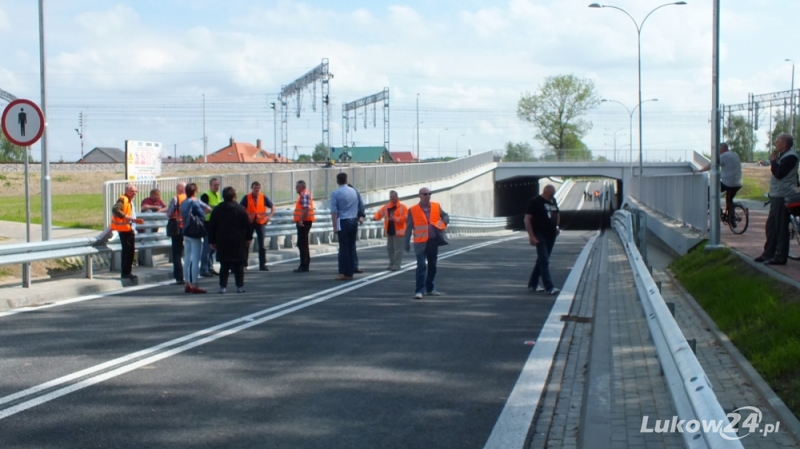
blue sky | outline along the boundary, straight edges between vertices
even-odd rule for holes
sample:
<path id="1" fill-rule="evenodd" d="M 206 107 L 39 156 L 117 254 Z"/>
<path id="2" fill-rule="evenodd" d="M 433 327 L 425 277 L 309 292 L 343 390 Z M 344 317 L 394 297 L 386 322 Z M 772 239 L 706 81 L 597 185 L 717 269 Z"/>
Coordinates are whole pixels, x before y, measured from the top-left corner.
<path id="1" fill-rule="evenodd" d="M 516 103 L 522 93 L 536 90 L 546 76 L 571 73 L 594 81 L 600 96 L 636 105 L 636 33 L 632 21 L 616 10 L 587 8 L 588 0 L 544 0 L 403 2 L 249 1 L 173 0 L 151 1 L 50 1 L 46 1 L 49 147 L 52 160 L 74 161 L 80 157 L 80 140 L 75 132 L 81 111 L 87 116 L 86 150 L 99 146 L 121 146 L 126 139 L 158 141 L 179 154 L 202 154 L 203 94 L 206 101 L 206 125 L 210 152 L 225 146 L 230 138 L 253 142 L 260 138 L 268 150 L 273 146 L 273 116 L 269 106 L 281 88 L 328 58 L 331 72 L 331 144 L 342 145 L 341 105 L 389 87 L 391 98 L 391 151 L 410 151 L 413 145 L 417 92 L 420 106 L 420 144 L 422 157 L 501 149 L 507 141 L 530 143 L 541 149 L 530 126 L 516 118 Z M 689 1 L 689 5 L 664 7 L 649 18 L 642 31 L 643 97 L 660 99 L 644 105 L 644 143 L 649 158 L 685 158 L 690 150 L 707 152 L 710 144 L 711 62 L 711 0 Z M 800 17 L 800 1 L 723 1 L 721 82 L 723 103 L 746 103 L 747 94 L 789 90 L 792 68 L 785 58 L 800 59 L 793 18 Z M 38 14 L 36 1 L 0 0 L 0 88 L 39 103 Z M 619 147 L 628 143 L 629 116 L 620 105 L 604 103 L 587 117 L 595 126 L 584 140 L 596 154 L 612 155 L 614 133 Z M 308 154 L 321 139 L 321 114 L 312 110 L 309 92 L 305 94 L 301 117 L 289 114 L 289 146 Z M 358 145 L 381 145 L 383 140 L 382 113 L 378 108 L 378 127 L 363 127 L 363 114 L 352 140 Z M 639 19 L 662 2 L 646 0 L 620 0 L 613 2 Z M 637 140 L 635 119 L 633 141 Z"/>

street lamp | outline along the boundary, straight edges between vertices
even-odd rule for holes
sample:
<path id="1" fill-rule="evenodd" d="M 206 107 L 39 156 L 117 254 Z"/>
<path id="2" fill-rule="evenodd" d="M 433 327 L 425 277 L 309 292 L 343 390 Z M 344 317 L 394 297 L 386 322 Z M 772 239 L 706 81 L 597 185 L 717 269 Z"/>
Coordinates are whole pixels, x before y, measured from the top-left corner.
<path id="1" fill-rule="evenodd" d="M 795 67 L 795 63 L 793 59 L 786 59 L 785 62 L 792 62 L 792 74 L 791 91 L 790 95 L 791 99 L 791 134 L 794 138 L 795 130 L 795 115 L 796 103 L 794 91 Z"/>
<path id="2" fill-rule="evenodd" d="M 440 145 L 440 141 L 441 133 L 448 130 L 448 128 L 443 128 L 445 129 L 440 130 L 438 134 L 437 153 L 437 158 L 441 159 Z"/>
<path id="3" fill-rule="evenodd" d="M 629 134 L 630 156 L 631 172 L 631 176 L 633 176 L 633 157 L 632 134 L 632 117 L 637 108 L 639 108 L 640 116 L 639 114 L 640 132 L 640 148 L 639 146 L 640 152 L 639 154 L 640 158 L 640 177 L 642 172 L 642 168 L 641 135 L 641 103 L 658 101 L 657 97 L 652 99 L 642 101 L 638 104 L 631 110 L 626 105 L 621 102 L 616 100 L 602 99 L 601 102 L 611 102 L 616 103 L 624 107 L 629 114 Z"/>
<path id="4" fill-rule="evenodd" d="M 412 153 L 413 155 L 414 145 L 414 140 L 416 136 L 417 146 L 417 152 L 416 152 L 418 162 L 420 161 L 419 154 L 419 126 L 420 124 L 424 124 L 424 121 L 416 123 L 412 129 Z"/>
<path id="5" fill-rule="evenodd" d="M 627 15 L 635 24 L 637 31 L 638 53 L 638 104 L 641 105 L 642 101 L 641 64 L 641 31 L 644 24 L 648 17 L 657 10 L 664 7 L 674 5 L 686 5 L 686 1 L 680 1 L 678 2 L 668 3 L 657 7 L 649 12 L 639 24 L 628 12 L 621 8 L 610 5 L 602 5 L 598 3 L 593 3 L 588 6 L 591 8 L 610 8 L 618 10 Z M 641 177 L 642 171 L 642 163 L 643 159 L 642 152 L 642 113 L 640 107 L 639 114 L 639 172 Z"/>
<path id="6" fill-rule="evenodd" d="M 465 135 L 466 134 L 462 134 L 458 136 L 457 135 L 456 144 L 456 159 L 458 159 L 458 145 L 460 137 L 464 137 Z"/>

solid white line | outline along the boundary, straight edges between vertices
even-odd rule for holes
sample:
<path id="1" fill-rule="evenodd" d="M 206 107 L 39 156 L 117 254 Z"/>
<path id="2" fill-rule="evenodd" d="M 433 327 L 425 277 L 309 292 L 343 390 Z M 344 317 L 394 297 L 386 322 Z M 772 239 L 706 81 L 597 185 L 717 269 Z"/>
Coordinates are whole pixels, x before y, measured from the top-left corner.
<path id="1" fill-rule="evenodd" d="M 568 314 L 575 296 L 578 285 L 592 248 L 598 237 L 599 231 L 589 240 L 576 261 L 561 293 L 556 300 L 515 385 L 483 449 L 523 449 L 532 420 L 548 378 L 565 323 L 561 321 L 561 315 Z"/>
<path id="2" fill-rule="evenodd" d="M 415 268 L 416 263 L 412 262 L 397 272 L 381 272 L 356 281 L 299 298 L 204 330 L 145 349 L 27 389 L 0 399 L 0 404 L 8 403 L 121 364 L 134 361 L 108 372 L 91 377 L 0 411 L 0 420 L 15 414 L 85 388 L 197 347 L 234 334 L 240 331 L 263 323 L 328 300 L 343 294 L 400 274 Z M 477 249 L 518 238 L 513 236 L 473 245 L 444 253 L 438 259 L 444 259 Z M 139 358 L 188 341 L 188 343 L 134 362 Z M 236 324 L 240 324 L 235 327 L 229 327 Z M 265 314 L 269 315 L 256 319 Z"/>

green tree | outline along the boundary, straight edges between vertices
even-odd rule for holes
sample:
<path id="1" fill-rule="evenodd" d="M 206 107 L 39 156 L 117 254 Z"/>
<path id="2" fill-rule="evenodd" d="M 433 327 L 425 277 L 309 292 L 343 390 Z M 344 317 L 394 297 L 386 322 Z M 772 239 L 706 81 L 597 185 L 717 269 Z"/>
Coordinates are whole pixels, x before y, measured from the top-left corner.
<path id="1" fill-rule="evenodd" d="M 15 145 L 8 140 L 2 131 L 0 131 L 0 162 L 24 162 L 25 154 L 25 148 Z"/>
<path id="2" fill-rule="evenodd" d="M 526 93 L 519 99 L 517 113 L 518 117 L 531 123 L 537 130 L 535 138 L 551 148 L 559 161 L 564 160 L 571 145 L 574 145 L 592 129 L 592 123 L 580 118 L 599 104 L 600 100 L 596 92 L 593 81 L 579 78 L 573 75 L 560 75 L 546 78 L 544 83 L 536 94 Z"/>
<path id="3" fill-rule="evenodd" d="M 779 134 L 784 133 L 790 134 L 791 130 L 791 114 L 784 114 L 782 110 L 778 110 L 773 117 L 773 122 L 774 126 L 772 130 L 768 131 L 768 136 L 769 140 L 766 144 L 766 151 L 771 152 L 774 148 L 774 144 L 775 140 Z M 797 149 L 798 136 L 800 136 L 800 127 L 795 129 L 794 137 L 795 147 Z"/>
<path id="4" fill-rule="evenodd" d="M 532 146 L 526 142 L 522 142 L 518 143 L 508 142 L 505 147 L 505 153 L 503 157 L 503 161 L 510 162 L 515 162 L 534 161 Z"/>
<path id="5" fill-rule="evenodd" d="M 326 162 L 330 160 L 330 147 L 321 142 L 315 146 L 314 151 L 311 156 L 312 160 L 316 162 Z"/>
<path id="6" fill-rule="evenodd" d="M 727 143 L 730 150 L 738 154 L 742 161 L 752 161 L 752 152 L 754 145 L 754 137 L 750 125 L 745 117 L 738 115 L 729 114 L 722 130 L 723 138 Z"/>
<path id="7" fill-rule="evenodd" d="M 305 154 L 300 154 L 296 162 L 309 162 L 313 161 L 312 156 Z"/>

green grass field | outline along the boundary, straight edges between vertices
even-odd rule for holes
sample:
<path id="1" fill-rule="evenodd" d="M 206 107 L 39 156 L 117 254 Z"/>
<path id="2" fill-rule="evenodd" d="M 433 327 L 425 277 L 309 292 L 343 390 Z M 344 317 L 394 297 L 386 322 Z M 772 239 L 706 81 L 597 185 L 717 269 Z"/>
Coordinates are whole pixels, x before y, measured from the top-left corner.
<path id="1" fill-rule="evenodd" d="M 684 286 L 764 378 L 796 415 L 800 417 L 800 292 L 795 288 L 778 283 L 773 279 L 749 266 L 728 250 L 705 252 L 704 245 L 672 263 L 671 267 Z"/>
<path id="2" fill-rule="evenodd" d="M 61 195 L 54 193 L 52 197 L 53 225 L 78 228 L 88 228 L 102 230 L 105 225 L 103 217 L 103 194 L 83 194 Z M 12 197 L 0 197 L 0 220 L 6 221 L 25 222 L 25 201 L 24 196 L 14 196 Z M 31 196 L 31 223 L 41 224 L 41 196 Z"/>

